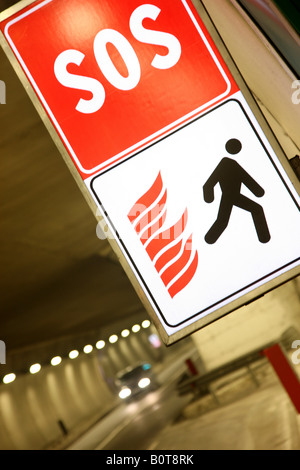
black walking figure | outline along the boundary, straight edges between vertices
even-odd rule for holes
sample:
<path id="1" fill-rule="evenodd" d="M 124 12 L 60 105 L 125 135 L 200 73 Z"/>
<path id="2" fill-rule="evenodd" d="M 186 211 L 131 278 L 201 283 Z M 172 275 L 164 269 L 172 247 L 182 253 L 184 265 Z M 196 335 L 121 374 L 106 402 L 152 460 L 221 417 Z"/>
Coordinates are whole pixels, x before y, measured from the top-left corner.
<path id="1" fill-rule="evenodd" d="M 262 197 L 266 191 L 232 158 L 224 157 L 203 186 L 204 198 L 205 202 L 210 203 L 214 201 L 214 187 L 218 182 L 221 188 L 222 194 L 218 215 L 216 220 L 205 236 L 205 241 L 209 244 L 214 244 L 228 225 L 233 206 L 239 207 L 251 213 L 256 230 L 258 238 L 261 243 L 266 243 L 271 239 L 263 209 L 261 206 L 247 197 L 241 194 L 241 186 L 243 182 L 253 194 L 258 197 Z M 231 139 L 227 142 L 225 147 L 228 153 L 234 155 L 239 153 L 242 149 L 242 145 L 240 141 L 236 139 Z"/>

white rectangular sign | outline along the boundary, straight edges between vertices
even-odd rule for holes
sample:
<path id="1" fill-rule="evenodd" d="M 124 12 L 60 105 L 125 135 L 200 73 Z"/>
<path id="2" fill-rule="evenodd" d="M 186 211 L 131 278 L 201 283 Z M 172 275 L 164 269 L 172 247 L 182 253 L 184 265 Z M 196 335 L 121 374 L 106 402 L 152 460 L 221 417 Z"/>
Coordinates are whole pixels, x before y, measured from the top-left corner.
<path id="1" fill-rule="evenodd" d="M 91 186 L 98 203 L 105 214 L 108 223 L 141 283 L 166 332 L 170 336 L 198 320 L 203 319 L 209 320 L 210 314 L 240 298 L 254 289 L 299 265 L 300 216 L 299 211 L 299 198 L 241 93 L 237 92 L 232 98 L 196 119 L 184 127 L 91 180 Z"/>

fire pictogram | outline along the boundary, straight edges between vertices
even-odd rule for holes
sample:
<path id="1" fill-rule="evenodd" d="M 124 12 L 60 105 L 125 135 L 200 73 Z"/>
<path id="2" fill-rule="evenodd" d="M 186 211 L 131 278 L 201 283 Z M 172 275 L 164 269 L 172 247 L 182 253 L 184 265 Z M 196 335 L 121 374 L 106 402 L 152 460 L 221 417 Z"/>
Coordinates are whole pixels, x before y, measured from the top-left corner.
<path id="1" fill-rule="evenodd" d="M 198 252 L 192 248 L 192 233 L 187 238 L 185 234 L 188 216 L 187 208 L 177 222 L 171 227 L 165 228 L 165 221 L 167 213 L 167 191 L 164 187 L 163 181 L 160 172 L 150 189 L 141 196 L 132 207 L 128 214 L 128 218 L 140 239 L 157 272 L 172 298 L 186 287 L 192 279 L 196 271 L 198 264 Z"/>

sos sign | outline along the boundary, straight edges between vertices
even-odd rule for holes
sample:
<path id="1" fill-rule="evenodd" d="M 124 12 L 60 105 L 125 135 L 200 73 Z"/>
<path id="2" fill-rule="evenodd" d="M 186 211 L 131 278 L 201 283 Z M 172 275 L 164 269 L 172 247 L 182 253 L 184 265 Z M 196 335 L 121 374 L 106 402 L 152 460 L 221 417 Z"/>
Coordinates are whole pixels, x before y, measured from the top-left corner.
<path id="1" fill-rule="evenodd" d="M 190 0 L 154 0 L 150 3 L 140 0 L 128 0 L 119 3 L 94 0 L 69 0 L 65 2 L 57 0 L 34 1 L 26 8 L 0 23 L 3 33 L 73 161 L 84 180 L 105 169 L 165 135 L 205 110 L 228 97 L 238 89 L 224 62 L 196 12 Z"/>
<path id="2" fill-rule="evenodd" d="M 25 0 L 0 16 L 0 39 L 13 63 L 18 62 L 17 68 L 55 139 L 60 138 L 59 147 L 83 191 L 88 191 L 101 212 L 115 242 L 113 247 L 146 308 L 150 313 L 165 343 L 169 344 L 253 300 L 274 287 L 299 274 L 299 253 L 297 249 L 300 231 L 298 195 L 282 170 L 284 157 L 267 124 L 259 124 L 260 112 L 232 61 L 227 54 L 201 2 L 193 0 L 201 12 L 201 20 L 191 0 L 129 0 L 116 2 L 105 0 Z M 251 211 L 250 223 L 265 214 L 271 237 L 256 237 L 252 226 L 241 235 L 242 219 L 236 218 L 222 239 L 224 217 L 215 216 L 206 203 L 212 201 L 219 214 L 217 195 L 203 199 L 203 191 L 209 180 L 212 192 L 217 179 L 223 191 L 231 190 L 230 181 L 243 191 L 246 184 L 255 197 L 264 197 L 262 206 L 236 191 L 220 200 L 220 209 L 225 199 L 240 208 Z M 226 56 L 238 85 L 222 58 L 212 37 Z M 220 171 L 220 164 L 225 161 L 239 171 Z M 240 165 L 230 157 L 242 153 Z M 221 186 L 220 174 L 230 179 Z M 232 213 L 226 202 L 225 218 Z M 261 185 L 258 193 L 252 185 Z M 214 236 L 207 238 L 212 229 Z M 255 222 L 256 234 L 260 233 Z"/>
<path id="3" fill-rule="evenodd" d="M 115 30 L 106 28 L 98 32 L 93 42 L 94 55 L 100 70 L 108 82 L 117 89 L 126 91 L 134 89 L 140 81 L 141 77 L 141 66 L 138 58 L 133 48 L 130 43 L 122 34 Z M 178 61 L 181 55 L 181 46 L 179 40 L 173 35 L 165 32 L 150 30 L 146 29 L 143 25 L 143 20 L 148 19 L 155 21 L 162 10 L 154 5 L 142 5 L 135 9 L 130 18 L 129 24 L 131 32 L 135 39 L 146 44 L 162 46 L 166 47 L 167 51 L 166 55 L 156 54 L 151 62 L 152 67 L 163 70 L 173 67 Z M 92 99 L 88 100 L 81 99 L 75 109 L 82 113 L 90 114 L 98 111 L 103 105 L 105 101 L 106 95 L 104 86 L 97 79 L 72 74 L 68 72 L 67 68 L 69 64 L 75 64 L 79 67 L 86 56 L 80 51 L 70 49 L 61 53 L 57 58 L 54 65 L 54 72 L 58 81 L 63 85 L 71 88 L 90 91 L 92 95 Z M 114 46 L 120 57 L 124 62 L 127 72 L 126 76 L 122 75 L 115 64 L 107 49 L 109 45 Z"/>

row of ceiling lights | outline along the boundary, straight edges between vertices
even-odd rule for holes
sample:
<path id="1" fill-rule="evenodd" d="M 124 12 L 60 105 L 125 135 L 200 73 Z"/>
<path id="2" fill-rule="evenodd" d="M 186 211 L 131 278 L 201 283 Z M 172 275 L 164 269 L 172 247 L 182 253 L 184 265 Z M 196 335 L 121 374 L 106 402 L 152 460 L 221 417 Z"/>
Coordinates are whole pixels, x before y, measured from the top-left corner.
<path id="1" fill-rule="evenodd" d="M 139 332 L 141 328 L 147 328 L 151 325 L 149 320 L 144 320 L 141 325 L 137 324 L 133 325 L 131 329 L 132 332 L 135 333 Z M 5 375 L 2 380 L 4 384 L 8 384 L 12 382 L 16 379 L 16 374 L 10 373 Z M 41 369 L 41 364 L 37 363 L 30 366 L 29 371 L 32 375 L 38 373 Z M 56 356 L 51 359 L 50 363 L 53 367 L 59 365 L 62 361 L 62 356 Z M 71 350 L 68 356 L 71 359 L 76 359 L 79 355 L 79 350 Z M 106 344 L 104 340 L 99 340 L 95 345 L 96 349 L 100 350 L 104 348 Z M 90 344 L 84 346 L 83 351 L 86 355 L 92 352 L 94 347 Z M 114 334 L 108 338 L 109 343 L 112 344 L 116 343 L 119 339 L 118 335 Z M 125 329 L 121 333 L 121 335 L 124 339 L 130 335 L 130 329 Z"/>

